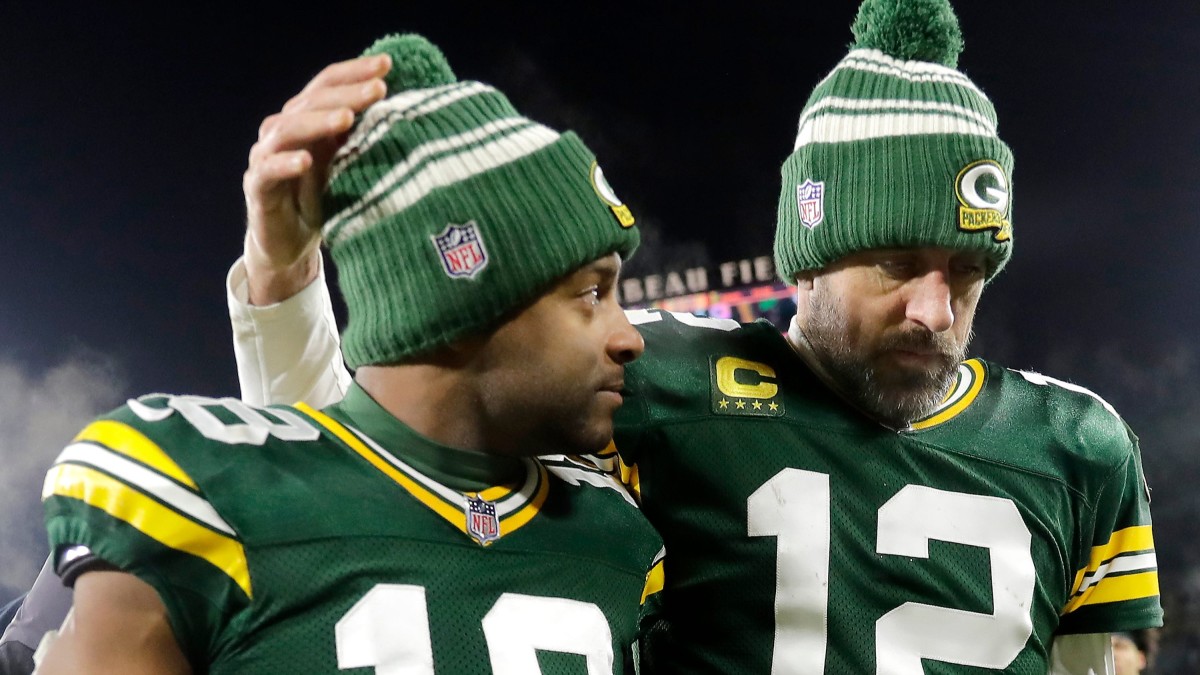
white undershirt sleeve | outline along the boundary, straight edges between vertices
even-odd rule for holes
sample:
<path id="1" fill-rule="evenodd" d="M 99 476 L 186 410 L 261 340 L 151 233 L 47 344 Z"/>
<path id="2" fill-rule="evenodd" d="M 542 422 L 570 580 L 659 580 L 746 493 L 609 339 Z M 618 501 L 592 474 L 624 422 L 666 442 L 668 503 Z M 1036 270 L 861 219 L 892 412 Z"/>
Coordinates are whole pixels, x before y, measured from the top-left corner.
<path id="1" fill-rule="evenodd" d="M 1116 675 L 1110 635 L 1106 633 L 1095 634 L 1062 635 L 1056 637 L 1052 646 L 1050 675 Z"/>
<path id="2" fill-rule="evenodd" d="M 322 262 L 316 279 L 293 297 L 274 305 L 256 306 L 249 304 L 246 272 L 243 261 L 239 257 L 227 275 L 227 296 L 233 333 L 235 355 L 243 400 L 253 405 L 289 404 L 301 401 L 320 409 L 342 399 L 352 380 L 340 353 L 340 340 Z"/>

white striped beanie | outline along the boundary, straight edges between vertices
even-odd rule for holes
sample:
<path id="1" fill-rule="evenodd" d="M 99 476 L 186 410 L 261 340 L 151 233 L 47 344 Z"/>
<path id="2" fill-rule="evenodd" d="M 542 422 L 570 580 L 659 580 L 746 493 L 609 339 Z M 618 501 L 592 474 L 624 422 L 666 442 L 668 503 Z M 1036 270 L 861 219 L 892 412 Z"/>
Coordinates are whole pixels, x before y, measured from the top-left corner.
<path id="1" fill-rule="evenodd" d="M 791 284 L 801 272 L 816 270 L 857 251 L 880 248 L 937 247 L 985 252 L 988 262 L 988 280 L 1005 265 L 1012 253 L 1011 204 L 1013 157 L 1009 148 L 998 136 L 995 109 L 984 93 L 964 74 L 954 69 L 963 44 L 957 18 L 947 0 L 864 0 L 853 27 L 856 40 L 847 56 L 815 87 L 801 115 L 794 150 L 784 163 L 774 251 L 779 276 Z"/>
<path id="2" fill-rule="evenodd" d="M 324 237 L 337 268 L 339 284 L 350 318 L 342 339 L 345 358 L 350 367 L 401 362 L 470 334 L 485 332 L 540 296 L 558 280 L 582 266 L 615 251 L 627 260 L 640 241 L 632 214 L 609 187 L 592 153 L 573 132 L 559 133 L 519 115 L 504 95 L 484 83 L 457 80 L 440 51 L 423 37 L 409 34 L 383 37 L 364 53 L 391 55 L 393 65 L 386 78 L 388 97 L 366 109 L 335 157 L 324 197 Z"/>

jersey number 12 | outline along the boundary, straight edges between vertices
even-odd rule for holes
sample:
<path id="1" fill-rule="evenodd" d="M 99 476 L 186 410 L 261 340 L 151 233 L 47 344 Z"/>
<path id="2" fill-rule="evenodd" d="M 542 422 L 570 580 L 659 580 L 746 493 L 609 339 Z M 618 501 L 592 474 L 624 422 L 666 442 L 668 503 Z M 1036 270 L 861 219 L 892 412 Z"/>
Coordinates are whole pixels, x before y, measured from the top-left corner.
<path id="1" fill-rule="evenodd" d="M 990 556 L 993 613 L 985 614 L 912 602 L 908 602 L 884 614 L 875 624 L 877 675 L 923 675 L 922 658 L 982 668 L 1003 669 L 1019 654 L 1032 632 L 1031 605 L 1036 575 L 1030 551 L 1031 536 L 1014 504 L 1007 499 L 946 491 L 908 484 L 878 509 L 877 553 L 928 559 L 930 539 L 987 548 Z M 830 551 L 830 487 L 828 474 L 790 468 L 781 471 L 761 486 L 748 498 L 748 536 L 777 537 L 777 568 L 772 675 L 823 673 L 825 663 Z"/>

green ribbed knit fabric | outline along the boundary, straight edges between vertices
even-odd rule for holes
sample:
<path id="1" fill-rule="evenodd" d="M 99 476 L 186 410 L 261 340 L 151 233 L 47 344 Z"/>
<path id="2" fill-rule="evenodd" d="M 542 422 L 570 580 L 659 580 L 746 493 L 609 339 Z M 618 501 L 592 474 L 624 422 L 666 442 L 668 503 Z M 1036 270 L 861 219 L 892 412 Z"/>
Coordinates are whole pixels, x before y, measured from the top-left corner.
<path id="1" fill-rule="evenodd" d="M 1011 256 L 1013 239 L 1011 223 L 1013 154 L 998 136 L 995 109 L 986 96 L 966 75 L 954 69 L 963 44 L 958 22 L 947 0 L 864 0 L 852 29 L 857 41 L 835 69 L 815 87 L 801 115 L 794 150 L 783 164 L 775 249 L 778 274 L 791 283 L 799 272 L 821 268 L 850 253 L 875 248 L 931 246 L 984 252 L 989 260 L 988 279 L 1000 271 Z"/>
<path id="2" fill-rule="evenodd" d="M 592 152 L 571 131 L 561 134 L 519 115 L 504 95 L 484 83 L 457 80 L 440 51 L 421 36 L 401 35 L 381 39 L 365 53 L 389 53 L 394 64 L 387 77 L 388 97 L 365 110 L 334 160 L 323 204 L 326 219 L 323 232 L 338 270 L 340 287 L 350 313 L 343 337 L 344 356 L 350 367 L 400 362 L 472 333 L 488 331 L 506 315 L 534 301 L 556 281 L 581 266 L 616 251 L 628 259 L 640 239 L 632 215 L 607 184 Z"/>

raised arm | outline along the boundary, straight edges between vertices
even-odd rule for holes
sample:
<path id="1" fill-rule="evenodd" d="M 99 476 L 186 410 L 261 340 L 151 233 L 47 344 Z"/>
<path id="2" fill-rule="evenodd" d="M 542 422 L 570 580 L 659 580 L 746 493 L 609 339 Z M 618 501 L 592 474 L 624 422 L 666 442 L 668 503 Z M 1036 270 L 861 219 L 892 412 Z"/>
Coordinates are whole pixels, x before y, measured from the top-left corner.
<path id="1" fill-rule="evenodd" d="M 382 97 L 387 90 L 381 78 L 391 66 L 386 55 L 344 61 L 325 68 L 279 111 L 262 121 L 243 181 L 248 217 L 243 258 L 236 263 L 226 281 L 242 397 L 251 404 L 306 402 L 319 407 L 339 400 L 351 381 L 340 355 L 337 329 L 321 267 L 320 198 L 333 156 L 357 114 Z"/>
<path id="2" fill-rule="evenodd" d="M 247 209 L 247 228 L 244 260 L 247 273 L 249 300 L 254 305 L 270 305 L 293 296 L 317 277 L 322 217 L 320 200 L 333 156 L 354 123 L 355 115 L 386 95 L 386 86 L 381 78 L 391 66 L 387 55 L 357 58 L 326 67 L 277 113 L 267 117 L 260 126 L 258 140 L 251 149 L 243 183 Z"/>

